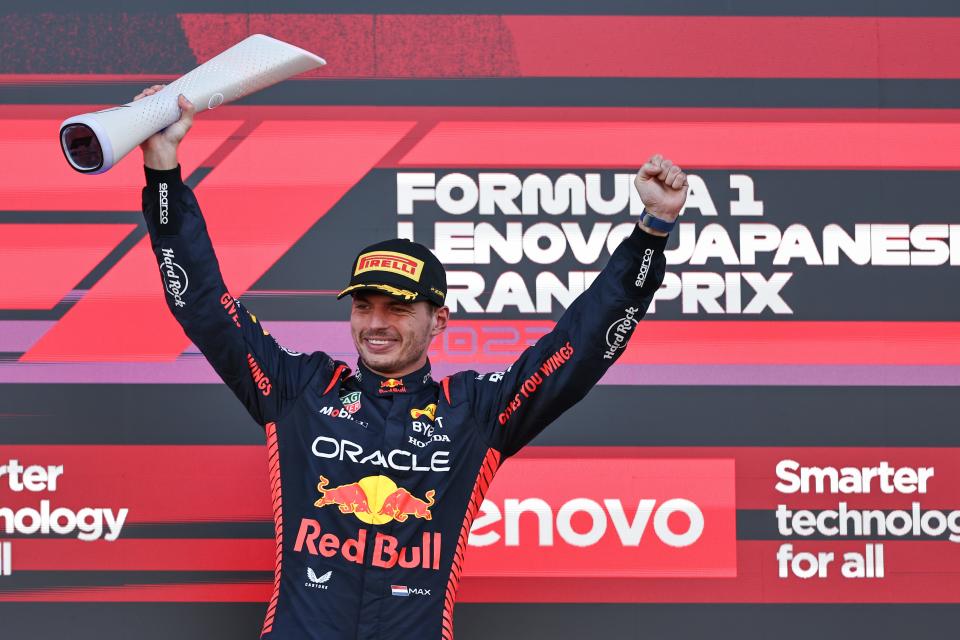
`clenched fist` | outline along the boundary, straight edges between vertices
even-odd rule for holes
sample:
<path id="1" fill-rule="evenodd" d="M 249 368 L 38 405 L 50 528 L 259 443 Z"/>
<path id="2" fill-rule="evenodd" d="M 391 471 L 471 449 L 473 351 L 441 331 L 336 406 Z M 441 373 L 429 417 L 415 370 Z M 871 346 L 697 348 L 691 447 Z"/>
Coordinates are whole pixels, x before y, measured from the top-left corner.
<path id="1" fill-rule="evenodd" d="M 688 188 L 687 175 L 669 159 L 664 159 L 662 155 L 658 154 L 651 157 L 639 170 L 634 181 L 635 186 L 647 211 L 655 217 L 671 223 L 677 219 L 686 199 Z M 644 228 L 649 232 L 661 235 L 665 234 Z"/>

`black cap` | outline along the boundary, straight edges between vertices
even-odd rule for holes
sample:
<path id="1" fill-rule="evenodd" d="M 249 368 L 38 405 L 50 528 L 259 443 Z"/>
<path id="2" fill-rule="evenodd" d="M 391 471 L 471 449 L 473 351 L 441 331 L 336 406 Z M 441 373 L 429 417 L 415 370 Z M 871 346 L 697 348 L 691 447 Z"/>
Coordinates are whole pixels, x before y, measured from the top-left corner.
<path id="1" fill-rule="evenodd" d="M 441 263 L 426 246 L 404 239 L 391 239 L 371 245 L 363 249 L 354 261 L 349 285 L 338 295 L 338 299 L 359 290 L 369 290 L 390 295 L 406 302 L 429 301 L 443 307 L 447 289 L 445 269 Z"/>

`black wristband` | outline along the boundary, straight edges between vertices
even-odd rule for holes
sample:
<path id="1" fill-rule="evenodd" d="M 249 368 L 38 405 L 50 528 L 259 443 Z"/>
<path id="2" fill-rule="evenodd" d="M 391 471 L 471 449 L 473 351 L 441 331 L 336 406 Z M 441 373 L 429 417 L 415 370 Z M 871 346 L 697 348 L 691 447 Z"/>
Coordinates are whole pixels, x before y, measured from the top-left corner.
<path id="1" fill-rule="evenodd" d="M 671 223 L 656 217 L 645 209 L 640 216 L 639 223 L 659 232 L 670 233 L 676 225 L 676 220 Z"/>

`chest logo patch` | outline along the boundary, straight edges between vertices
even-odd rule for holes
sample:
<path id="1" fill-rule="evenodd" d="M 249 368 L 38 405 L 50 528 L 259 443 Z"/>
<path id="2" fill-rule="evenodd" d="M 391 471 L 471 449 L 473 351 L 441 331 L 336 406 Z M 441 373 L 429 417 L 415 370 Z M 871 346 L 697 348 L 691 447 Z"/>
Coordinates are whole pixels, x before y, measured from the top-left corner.
<path id="1" fill-rule="evenodd" d="M 365 523 L 379 525 L 395 520 L 402 523 L 411 516 L 428 520 L 432 519 L 431 509 L 435 503 L 435 490 L 429 490 L 424 494 L 425 500 L 416 497 L 406 489 L 398 486 L 387 475 L 367 476 L 355 482 L 334 487 L 328 487 L 330 481 L 321 474 L 317 488 L 321 496 L 313 505 L 319 508 L 336 504 L 342 514 L 352 514 Z"/>
<path id="2" fill-rule="evenodd" d="M 437 404 L 428 404 L 424 409 L 411 409 L 410 414 L 412 419 L 416 419 L 422 416 L 426 416 L 430 421 L 434 421 L 436 418 L 436 414 Z"/>
<path id="3" fill-rule="evenodd" d="M 340 399 L 344 407 L 347 411 L 351 415 L 357 412 L 361 407 L 361 391 L 355 391 L 340 397 Z"/>

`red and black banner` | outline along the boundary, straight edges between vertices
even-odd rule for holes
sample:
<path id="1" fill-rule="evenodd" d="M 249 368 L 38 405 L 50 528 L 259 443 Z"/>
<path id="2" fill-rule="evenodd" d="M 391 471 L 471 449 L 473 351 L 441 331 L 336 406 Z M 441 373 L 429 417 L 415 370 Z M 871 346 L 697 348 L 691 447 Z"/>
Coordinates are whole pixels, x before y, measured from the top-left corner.
<path id="1" fill-rule="evenodd" d="M 210 0 L 147 5 L 7 2 L 0 18 L 0 635 L 42 638 L 253 638 L 261 624 L 273 582 L 273 531 L 263 436 L 165 310 L 139 207 L 142 172 L 136 152 L 103 176 L 81 176 L 67 166 L 57 145 L 57 126 L 68 116 L 128 101 L 146 85 L 170 81 L 252 33 L 265 33 L 325 56 L 328 66 L 198 117 L 181 154 L 184 175 L 199 199 L 228 285 L 285 346 L 354 361 L 345 305 L 335 299 L 358 247 L 375 237 L 410 237 L 431 247 L 448 269 L 453 322 L 429 351 L 436 372 L 502 370 L 541 335 L 589 283 L 640 214 L 629 180 L 645 156 L 662 151 L 690 172 L 691 194 L 667 250 L 668 276 L 637 336 L 598 386 L 497 474 L 470 536 L 455 625 L 463 638 L 660 637 L 903 637 L 921 626 L 942 637 L 954 627 L 960 590 L 960 439 L 954 426 L 960 379 L 960 307 L 954 294 L 960 249 L 957 196 L 960 138 L 960 6 L 944 0 L 824 2 L 540 2 L 251 2 L 240 8 Z"/>

